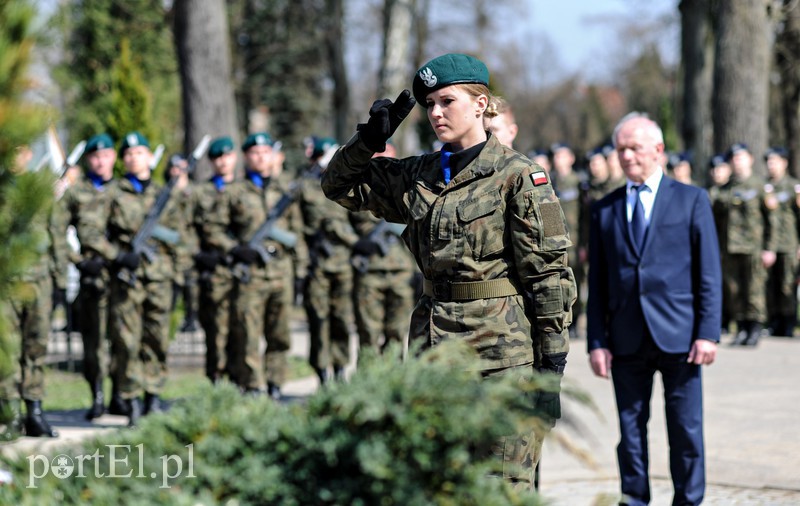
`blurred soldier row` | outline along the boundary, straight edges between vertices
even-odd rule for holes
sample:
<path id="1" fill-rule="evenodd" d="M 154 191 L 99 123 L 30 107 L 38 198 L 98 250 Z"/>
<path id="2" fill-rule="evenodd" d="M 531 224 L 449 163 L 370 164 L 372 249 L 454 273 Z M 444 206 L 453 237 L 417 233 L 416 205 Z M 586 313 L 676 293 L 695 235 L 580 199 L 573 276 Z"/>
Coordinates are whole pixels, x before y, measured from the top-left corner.
<path id="1" fill-rule="evenodd" d="M 80 290 L 72 306 L 83 342 L 83 372 L 91 391 L 91 406 L 85 417 L 91 421 L 106 412 L 128 416 L 131 427 L 144 415 L 162 410 L 161 395 L 166 381 L 170 318 L 179 298 L 183 300 L 185 319 L 180 329 L 193 332 L 199 323 L 206 341 L 205 375 L 214 382 L 226 379 L 238 385 L 243 392 L 279 398 L 287 375 L 291 311 L 295 302 L 303 301 L 310 332 L 310 363 L 322 383 L 342 377 L 350 358 L 350 332 L 355 325 L 361 345 L 381 352 L 390 342 L 404 342 L 413 302 L 414 263 L 400 236 L 402 229 L 367 216 L 352 214 L 327 199 L 321 191 L 320 177 L 338 146 L 331 138 L 310 137 L 305 148 L 308 164 L 294 181 L 283 170 L 284 154 L 266 131 L 248 136 L 241 147 L 245 167 L 243 179 L 235 178 L 239 152 L 230 137 L 214 138 L 207 150 L 215 172 L 207 182 L 193 182 L 189 174 L 197 159 L 176 154 L 170 157 L 163 185 L 150 174 L 157 163 L 147 138 L 133 131 L 121 140 L 118 150 L 108 134 L 99 134 L 88 140 L 82 159 L 85 170 L 68 168 L 75 182 L 62 184 L 50 217 L 48 244 L 43 246 L 42 265 L 30 271 L 31 307 L 3 308 L 28 318 L 19 324 L 23 347 L 20 373 L 4 391 L 2 408 L 17 412 L 15 422 L 30 436 L 57 436 L 41 412 L 43 364 L 50 327 L 52 302 L 65 303 L 67 263 L 75 264 L 80 274 Z M 80 248 L 72 251 L 65 240 L 69 228 L 75 229 Z M 22 395 L 29 415 L 23 421 L 12 402 Z M 113 167 L 119 156 L 126 171 L 121 179 L 113 179 Z M 104 399 L 104 378 L 111 377 L 111 399 Z"/>

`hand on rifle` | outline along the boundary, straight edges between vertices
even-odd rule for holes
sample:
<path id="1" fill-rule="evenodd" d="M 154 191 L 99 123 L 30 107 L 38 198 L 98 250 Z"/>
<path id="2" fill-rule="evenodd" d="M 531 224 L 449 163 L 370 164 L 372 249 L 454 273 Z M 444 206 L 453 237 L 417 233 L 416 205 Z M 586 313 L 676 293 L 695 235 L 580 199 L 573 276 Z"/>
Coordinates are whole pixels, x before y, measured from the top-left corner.
<path id="1" fill-rule="evenodd" d="M 257 251 L 253 248 L 247 245 L 238 245 L 231 250 L 230 254 L 237 262 L 242 263 L 247 265 L 251 265 L 256 262 L 259 256 Z"/>
<path id="2" fill-rule="evenodd" d="M 114 261 L 115 265 L 126 268 L 132 271 L 137 269 L 140 263 L 140 255 L 136 253 L 130 252 L 125 252 L 119 254 Z"/>
<path id="3" fill-rule="evenodd" d="M 83 260 L 76 265 L 76 268 L 83 274 L 90 277 L 94 277 L 100 274 L 104 266 L 104 262 L 103 259 L 96 257 L 92 258 Z"/>
<path id="4" fill-rule="evenodd" d="M 219 252 L 215 251 L 202 251 L 193 256 L 196 266 L 201 270 L 209 271 L 213 270 L 222 262 L 222 258 Z"/>

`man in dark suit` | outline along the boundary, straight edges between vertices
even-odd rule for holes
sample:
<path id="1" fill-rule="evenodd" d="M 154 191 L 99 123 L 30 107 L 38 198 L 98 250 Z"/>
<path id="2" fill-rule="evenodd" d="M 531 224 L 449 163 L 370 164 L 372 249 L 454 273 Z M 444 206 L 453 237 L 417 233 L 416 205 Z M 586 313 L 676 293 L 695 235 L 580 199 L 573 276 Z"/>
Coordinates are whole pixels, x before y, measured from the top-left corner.
<path id="1" fill-rule="evenodd" d="M 632 113 L 621 120 L 614 132 L 615 146 L 628 183 L 593 205 L 590 235 L 590 258 L 587 338 L 592 369 L 598 377 L 612 377 L 620 423 L 621 440 L 617 449 L 621 480 L 622 504 L 642 505 L 650 502 L 648 467 L 647 428 L 654 375 L 657 370 L 662 375 L 675 505 L 696 505 L 702 501 L 705 487 L 705 470 L 703 441 L 701 365 L 714 362 L 721 326 L 721 269 L 717 237 L 708 196 L 702 189 L 682 184 L 663 175 L 663 133 L 656 123 L 639 113 Z"/>

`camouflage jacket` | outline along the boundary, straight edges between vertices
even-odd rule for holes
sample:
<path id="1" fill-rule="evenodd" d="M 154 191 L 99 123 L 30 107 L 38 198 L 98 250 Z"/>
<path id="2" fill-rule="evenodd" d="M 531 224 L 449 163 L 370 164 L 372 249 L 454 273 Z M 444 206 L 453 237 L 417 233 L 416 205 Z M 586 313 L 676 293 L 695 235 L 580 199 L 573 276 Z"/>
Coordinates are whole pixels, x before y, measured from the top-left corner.
<path id="1" fill-rule="evenodd" d="M 728 184 L 719 187 L 712 194 L 712 208 L 718 229 L 719 238 L 722 254 L 757 254 L 764 250 L 772 249 L 770 230 L 771 211 L 765 205 L 764 181 L 759 177 L 754 175 L 744 181 L 731 180 Z"/>
<path id="2" fill-rule="evenodd" d="M 800 232 L 800 181 L 786 175 L 779 181 L 769 181 L 765 186 L 765 205 L 771 212 L 773 218 L 772 223 L 772 230 L 779 231 L 772 236 L 771 244 L 775 252 L 786 253 L 796 253 L 798 246 L 798 239 Z"/>
<path id="3" fill-rule="evenodd" d="M 66 236 L 68 227 L 73 226 L 77 229 L 81 216 L 90 204 L 104 206 L 111 193 L 110 188 L 118 182 L 113 179 L 96 188 L 89 177 L 83 177 L 74 185 L 66 189 L 63 196 L 56 204 L 56 217 L 58 233 Z M 77 264 L 86 258 L 86 253 L 81 245 L 80 252 L 68 247 L 65 253 L 71 263 Z M 79 235 L 77 240 L 82 243 L 81 237 Z"/>
<path id="4" fill-rule="evenodd" d="M 197 230 L 194 224 L 194 219 L 199 197 L 198 185 L 190 181 L 183 189 L 175 189 L 172 198 L 175 199 L 182 222 L 184 225 L 180 231 L 181 237 L 181 241 L 187 253 L 180 258 L 185 262 L 177 267 L 183 272 L 193 267 L 192 256 L 199 251 L 199 239 Z"/>
<path id="5" fill-rule="evenodd" d="M 346 210 L 327 199 L 322 190 L 320 180 L 321 171 L 318 164 L 310 167 L 305 171 L 301 180 L 300 203 L 304 225 L 304 233 L 308 244 L 311 257 L 312 268 L 320 269 L 324 272 L 335 273 L 351 271 L 351 249 L 359 237 L 351 225 L 349 214 Z"/>
<path id="6" fill-rule="evenodd" d="M 555 186 L 555 192 L 562 207 L 571 241 L 575 245 L 580 244 L 580 239 L 579 234 L 580 230 L 581 198 L 581 192 L 582 180 L 580 176 L 573 172 L 571 172 L 565 176 L 557 178 Z"/>
<path id="7" fill-rule="evenodd" d="M 361 262 L 368 272 L 403 271 L 411 271 L 415 270 L 413 257 L 400 237 L 391 231 L 387 231 L 382 238 L 376 239 L 383 241 L 388 248 L 387 253 L 383 255 L 377 253 L 363 259 L 354 256 L 354 265 L 357 269 Z M 381 221 L 368 212 L 365 211 L 351 214 L 351 223 L 361 238 L 368 238 L 376 230 Z M 398 224 L 391 224 L 395 228 Z"/>
<path id="8" fill-rule="evenodd" d="M 336 153 L 322 179 L 322 186 L 327 196 L 352 211 L 368 210 L 389 221 L 408 224 L 403 237 L 426 279 L 436 282 L 467 282 L 507 278 L 524 293 L 498 298 L 463 301 L 445 301 L 424 295 L 413 311 L 410 338 L 422 338 L 432 346 L 447 338 L 465 339 L 474 347 L 484 361 L 483 370 L 488 370 L 532 364 L 537 368 L 548 367 L 554 357 L 565 357 L 569 347 L 567 330 L 571 320 L 571 306 L 575 299 L 575 281 L 567 262 L 566 250 L 571 244 L 562 210 L 544 171 L 521 154 L 502 146 L 492 135 L 478 156 L 446 185 L 442 177 L 439 152 L 403 159 L 375 158 L 357 135 Z"/>
<path id="9" fill-rule="evenodd" d="M 288 189 L 279 179 L 264 180 L 261 188 L 249 178 L 226 186 L 224 195 L 217 198 L 212 212 L 214 217 L 206 229 L 209 233 L 204 238 L 205 243 L 227 253 L 236 246 L 247 243 L 257 230 L 265 221 L 269 212 L 281 198 Z M 302 236 L 302 222 L 297 204 L 293 203 L 277 221 L 274 227 L 279 231 L 293 233 L 297 242 L 291 247 L 276 240 L 268 238 L 264 240 L 265 249 L 275 255 L 265 266 L 258 262 L 251 266 L 251 276 L 267 279 L 276 279 L 285 276 L 287 268 L 293 266 L 295 276 L 303 277 L 307 274 L 308 255 L 306 246 Z"/>
<path id="10" fill-rule="evenodd" d="M 97 199 L 86 207 L 86 211 L 81 214 L 78 225 L 78 235 L 82 240 L 83 249 L 98 254 L 111 265 L 120 253 L 131 251 L 131 243 L 144 222 L 146 214 L 150 211 L 162 187 L 153 181 L 140 193 L 128 179 L 122 179 L 108 190 L 109 194 L 107 199 Z M 181 281 L 177 268 L 187 263 L 185 257 L 187 251 L 179 239 L 181 231 L 185 226 L 179 207 L 173 194 L 157 222 L 173 237 L 153 238 L 149 241 L 156 253 L 152 264 L 142 257 L 139 266 L 134 273 L 137 278 L 152 281 L 174 280 Z"/>

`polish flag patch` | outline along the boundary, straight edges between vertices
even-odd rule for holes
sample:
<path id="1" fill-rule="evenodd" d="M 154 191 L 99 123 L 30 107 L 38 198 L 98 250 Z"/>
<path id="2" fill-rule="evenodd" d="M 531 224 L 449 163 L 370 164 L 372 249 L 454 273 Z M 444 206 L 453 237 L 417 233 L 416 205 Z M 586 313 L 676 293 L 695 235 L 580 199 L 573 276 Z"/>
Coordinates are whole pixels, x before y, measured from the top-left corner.
<path id="1" fill-rule="evenodd" d="M 547 177 L 545 173 L 541 171 L 533 173 L 530 176 L 535 187 L 544 184 L 548 183 Z"/>

